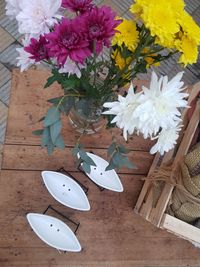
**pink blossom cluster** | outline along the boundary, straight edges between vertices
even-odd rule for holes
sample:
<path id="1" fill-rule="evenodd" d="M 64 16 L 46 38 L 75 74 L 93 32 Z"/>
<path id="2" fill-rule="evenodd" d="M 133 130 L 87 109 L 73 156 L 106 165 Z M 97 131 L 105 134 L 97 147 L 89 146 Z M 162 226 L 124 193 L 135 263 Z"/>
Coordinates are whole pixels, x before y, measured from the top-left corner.
<path id="1" fill-rule="evenodd" d="M 85 60 L 94 53 L 99 54 L 102 50 L 104 46 L 109 47 L 111 43 L 111 39 L 114 35 L 116 31 L 116 27 L 121 23 L 122 20 L 116 19 L 116 15 L 111 8 L 106 6 L 98 7 L 92 4 L 92 0 L 62 0 L 62 7 L 70 9 L 72 11 L 76 12 L 76 16 L 74 18 L 70 19 L 63 17 L 56 23 L 54 25 L 49 33 L 45 33 L 36 38 L 31 37 L 29 45 L 24 48 L 25 51 L 31 54 L 30 59 L 34 59 L 37 62 L 43 60 L 48 60 L 52 58 L 57 61 L 58 66 L 63 67 L 68 59 L 79 64 L 84 65 Z"/>

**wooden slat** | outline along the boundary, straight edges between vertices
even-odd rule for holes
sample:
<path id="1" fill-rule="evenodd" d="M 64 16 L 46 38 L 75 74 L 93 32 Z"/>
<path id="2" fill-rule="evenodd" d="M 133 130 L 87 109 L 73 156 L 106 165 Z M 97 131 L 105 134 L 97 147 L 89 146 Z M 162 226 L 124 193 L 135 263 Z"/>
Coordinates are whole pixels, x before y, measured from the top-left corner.
<path id="1" fill-rule="evenodd" d="M 6 145 L 4 147 L 4 154 L 2 168 L 5 169 L 10 169 L 33 170 L 56 169 L 61 167 L 65 167 L 69 170 L 75 171 L 76 170 L 75 166 L 75 162 L 71 153 L 71 149 L 67 148 L 64 150 L 58 150 L 54 152 L 51 156 L 48 156 L 46 149 L 42 149 L 40 146 Z M 133 170 L 129 169 L 121 169 L 119 173 L 129 173 L 142 174 L 146 175 L 152 163 L 153 156 L 146 152 L 137 151 L 130 152 L 130 159 L 138 168 Z M 88 150 L 106 159 L 107 155 L 107 151 L 104 149 L 92 149 Z"/>
<path id="2" fill-rule="evenodd" d="M 45 89 L 43 87 L 50 73 L 48 71 L 40 70 L 30 70 L 24 73 L 20 73 L 19 71 L 15 70 L 13 74 L 12 87 L 12 94 L 9 112 L 9 116 L 6 139 L 6 144 L 23 144 L 40 145 L 40 138 L 32 134 L 32 131 L 41 128 L 42 124 L 36 122 L 42 117 L 43 117 L 49 105 L 46 101 L 51 98 L 59 96 L 63 93 L 58 84 L 55 84 L 49 88 Z M 92 136 L 84 136 L 80 141 L 87 147 L 92 147 L 107 148 L 112 140 L 112 135 L 106 130 L 102 130 L 102 131 Z M 149 140 L 144 140 L 141 136 L 139 137 L 135 135 L 131 137 L 129 142 L 126 146 L 134 150 L 140 150 L 149 151 L 150 147 L 152 146 L 153 142 Z M 63 131 L 62 131 L 64 138 L 66 144 L 72 146 L 74 145 L 79 135 L 77 134 L 69 123 L 67 116 L 66 118 L 63 118 Z M 119 142 L 125 143 L 124 139 L 121 135 L 120 129 L 116 129 L 111 131 L 113 131 L 119 140 Z M 141 82 L 136 81 L 137 85 L 141 85 Z"/>
<path id="3" fill-rule="evenodd" d="M 198 244 L 200 243 L 200 239 L 199 228 L 196 227 L 189 224 L 174 217 L 167 214 L 164 214 L 161 225 L 161 228 L 165 229 L 170 232 L 177 235 L 182 238 L 190 240 L 192 242 L 197 242 Z"/>

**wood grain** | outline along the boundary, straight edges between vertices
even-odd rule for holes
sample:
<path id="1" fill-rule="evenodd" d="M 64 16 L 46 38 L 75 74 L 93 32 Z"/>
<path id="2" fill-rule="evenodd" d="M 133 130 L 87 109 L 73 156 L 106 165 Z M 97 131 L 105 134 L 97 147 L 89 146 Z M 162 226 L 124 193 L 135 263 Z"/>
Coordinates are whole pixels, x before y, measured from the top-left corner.
<path id="1" fill-rule="evenodd" d="M 172 260 L 186 259 L 188 250 L 194 262 L 199 258 L 199 251 L 186 242 L 178 239 L 165 231 L 160 230 L 149 224 L 133 213 L 133 206 L 135 203 L 142 185 L 140 178 L 142 176 L 125 175 L 121 176 L 122 182 L 124 186 L 124 192 L 120 194 L 109 191 L 100 192 L 89 180 L 78 173 L 75 173 L 76 178 L 89 187 L 88 197 L 91 205 L 91 212 L 80 212 L 69 209 L 61 205 L 52 198 L 42 184 L 40 172 L 34 171 L 7 171 L 3 170 L 1 176 L 1 185 L 4 189 L 0 196 L 1 229 L 0 250 L 0 266 L 14 266 L 26 264 L 30 266 L 58 266 L 66 261 L 69 267 L 75 265 L 88 267 L 92 262 L 93 266 L 99 266 L 99 262 L 105 261 L 110 262 L 123 262 L 123 266 L 127 266 L 131 263 L 134 266 L 138 266 L 136 262 L 145 261 L 147 262 L 167 260 L 168 256 Z M 48 247 L 32 232 L 27 222 L 25 217 L 28 212 L 37 212 L 42 213 L 50 202 L 55 208 L 81 223 L 77 235 L 83 248 L 82 253 L 69 253 L 65 255 L 61 255 L 54 249 Z M 130 262 L 126 265 L 126 261 Z"/>
<path id="2" fill-rule="evenodd" d="M 69 170 L 73 171 L 77 170 L 76 167 L 75 161 L 71 153 L 71 149 L 67 148 L 64 150 L 58 150 L 54 152 L 51 156 L 48 156 L 46 149 L 42 149 L 41 147 L 37 146 L 11 145 L 4 145 L 4 154 L 3 161 L 2 165 L 3 169 L 11 169 L 32 170 L 57 169 L 61 167 L 64 167 Z M 128 173 L 143 174 L 147 174 L 149 168 L 153 160 L 153 156 L 147 152 L 139 151 L 131 151 L 129 157 L 132 162 L 137 166 L 137 169 L 121 169 L 119 173 Z M 93 149 L 88 150 L 106 159 L 107 151 L 104 149 Z"/>

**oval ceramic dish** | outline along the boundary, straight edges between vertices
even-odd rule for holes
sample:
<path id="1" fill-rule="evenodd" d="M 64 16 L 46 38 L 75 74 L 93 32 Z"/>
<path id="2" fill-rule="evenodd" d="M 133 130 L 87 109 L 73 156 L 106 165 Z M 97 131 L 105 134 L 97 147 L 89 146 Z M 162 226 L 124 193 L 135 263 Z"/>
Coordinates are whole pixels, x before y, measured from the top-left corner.
<path id="1" fill-rule="evenodd" d="M 88 175 L 88 173 L 86 173 L 89 178 L 94 182 L 100 186 L 107 189 L 118 192 L 122 192 L 123 190 L 123 186 L 115 170 L 104 171 L 109 164 L 107 161 L 100 157 L 91 153 L 87 152 L 87 155 L 93 160 L 96 165 L 97 166 L 91 166 L 91 171 Z"/>
<path id="2" fill-rule="evenodd" d="M 87 197 L 85 193 L 81 187 L 71 178 L 61 173 L 56 172 L 52 171 L 43 171 L 42 174 L 43 180 L 50 194 L 59 202 L 68 207 L 78 210 L 85 211 L 89 211 L 90 209 L 90 205 Z"/>
<path id="3" fill-rule="evenodd" d="M 59 250 L 74 252 L 80 252 L 81 250 L 81 246 L 77 238 L 73 232 L 65 223 L 58 219 L 51 216 L 40 214 L 34 213 L 31 213 L 27 214 L 27 219 L 31 227 L 38 237 L 43 241 L 50 246 L 55 248 Z"/>

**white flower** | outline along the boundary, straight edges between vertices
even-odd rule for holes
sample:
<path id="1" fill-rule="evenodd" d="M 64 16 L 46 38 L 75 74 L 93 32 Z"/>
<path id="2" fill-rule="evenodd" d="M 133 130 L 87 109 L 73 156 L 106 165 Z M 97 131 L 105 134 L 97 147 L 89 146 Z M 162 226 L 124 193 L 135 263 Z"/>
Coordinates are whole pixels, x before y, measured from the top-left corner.
<path id="1" fill-rule="evenodd" d="M 143 87 L 143 93 L 140 99 L 140 104 L 135 111 L 134 116 L 139 118 L 139 131 L 143 134 L 145 138 L 154 135 L 158 132 L 160 128 L 164 128 L 164 129 L 172 127 L 179 119 L 180 113 L 179 108 L 187 106 L 187 101 L 183 99 L 189 95 L 181 92 L 185 89 L 181 87 L 183 86 L 183 82 L 180 81 L 183 75 L 183 72 L 178 73 L 170 82 L 167 76 L 162 76 L 159 80 L 157 76 L 153 71 L 149 90 L 147 87 Z"/>
<path id="2" fill-rule="evenodd" d="M 175 127 L 170 128 L 166 129 L 162 129 L 156 138 L 158 138 L 157 141 L 157 143 L 151 148 L 150 153 L 153 154 L 157 152 L 158 152 L 162 155 L 170 150 L 174 147 L 179 136 L 179 131 L 180 131 L 182 126 L 177 124 Z"/>
<path id="3" fill-rule="evenodd" d="M 127 139 L 127 133 L 129 134 L 133 134 L 134 130 L 137 129 L 138 125 L 138 119 L 133 116 L 135 110 L 138 106 L 140 102 L 139 101 L 140 96 L 141 98 L 141 93 L 134 93 L 133 87 L 132 83 L 129 89 L 126 97 L 124 97 L 120 95 L 118 97 L 118 101 L 112 102 L 108 102 L 104 104 L 104 107 L 111 109 L 102 113 L 105 114 L 109 114 L 116 115 L 112 121 L 111 123 L 116 123 L 117 126 L 121 129 L 123 129 L 123 135 L 126 141 Z"/>
<path id="4" fill-rule="evenodd" d="M 61 6 L 61 0 L 38 0 L 28 1 L 27 0 L 23 2 L 23 7 L 22 9 L 16 17 L 19 23 L 19 32 L 23 34 L 30 34 L 35 37 L 39 36 L 39 35 L 44 33 L 48 33 L 50 28 L 54 25 L 56 21 L 55 17 L 60 17 L 57 13 L 59 9 Z"/>
<path id="5" fill-rule="evenodd" d="M 17 18 L 16 17 L 19 13 L 21 10 L 21 5 L 23 5 L 23 0 L 6 0 L 6 8 L 5 6 L 6 11 L 6 15 L 9 16 L 10 20 L 11 19 Z"/>
<path id="6" fill-rule="evenodd" d="M 20 67 L 21 71 L 22 72 L 26 70 L 35 63 L 35 60 L 28 58 L 32 55 L 31 54 L 25 51 L 24 48 L 24 47 L 20 48 L 15 49 L 18 51 L 19 55 L 17 58 L 18 61 L 17 66 Z"/>
<path id="7" fill-rule="evenodd" d="M 59 69 L 59 73 L 67 73 L 68 75 L 68 76 L 72 74 L 76 74 L 76 75 L 79 79 L 81 76 L 81 70 L 79 69 L 85 68 L 85 66 L 80 64 L 77 65 L 77 63 L 73 61 L 69 58 L 68 58 L 64 65 L 64 66 Z"/>

